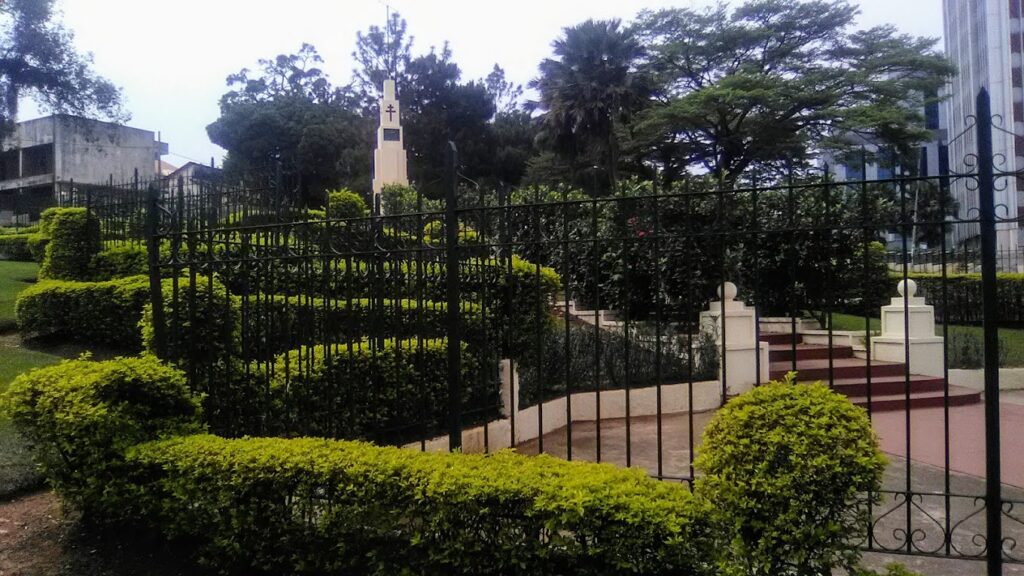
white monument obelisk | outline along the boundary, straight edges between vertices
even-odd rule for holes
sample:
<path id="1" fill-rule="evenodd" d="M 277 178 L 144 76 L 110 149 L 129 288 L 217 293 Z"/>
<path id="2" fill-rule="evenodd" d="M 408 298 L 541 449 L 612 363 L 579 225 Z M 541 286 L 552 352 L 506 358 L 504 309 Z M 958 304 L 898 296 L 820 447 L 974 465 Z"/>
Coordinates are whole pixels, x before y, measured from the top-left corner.
<path id="1" fill-rule="evenodd" d="M 395 93 L 395 81 L 391 79 L 386 79 L 383 85 L 384 94 L 380 102 L 380 120 L 377 135 L 377 144 L 374 156 L 374 168 L 373 187 L 375 206 L 384 186 L 388 184 L 408 185 L 407 166 L 407 156 L 404 147 L 404 135 L 401 127 L 399 103 Z"/>

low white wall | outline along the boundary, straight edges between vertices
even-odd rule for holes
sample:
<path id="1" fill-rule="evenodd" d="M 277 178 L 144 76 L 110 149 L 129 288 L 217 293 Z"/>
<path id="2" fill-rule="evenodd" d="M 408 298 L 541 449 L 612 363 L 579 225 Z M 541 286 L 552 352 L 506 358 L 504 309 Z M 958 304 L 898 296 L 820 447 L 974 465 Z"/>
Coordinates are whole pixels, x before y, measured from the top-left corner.
<path id="1" fill-rule="evenodd" d="M 513 418 L 507 417 L 462 431 L 463 452 L 474 453 L 498 450 L 514 446 L 567 426 L 570 416 L 573 423 L 598 420 L 598 392 L 576 392 L 569 396 L 547 401 L 542 404 L 514 412 L 515 443 L 512 439 Z M 665 384 L 661 386 L 661 414 L 708 411 L 719 407 L 721 400 L 721 385 L 717 380 L 692 383 L 693 407 L 689 404 L 690 383 Z M 629 413 L 631 417 L 658 415 L 657 386 L 629 390 Z M 608 390 L 600 392 L 600 419 L 626 418 L 626 390 Z M 444 451 L 448 449 L 448 436 L 441 436 L 427 441 L 425 445 L 427 451 Z M 509 379 L 503 378 L 503 398 L 518 398 L 518 378 L 513 376 L 511 390 L 507 386 Z M 409 448 L 420 449 L 420 441 L 405 445 Z M 538 417 L 542 409 L 544 418 Z"/>
<path id="2" fill-rule="evenodd" d="M 965 369 L 949 369 L 949 383 L 953 385 L 965 387 L 980 390 L 984 390 L 984 371 L 980 369 L 967 370 Z M 1003 368 L 999 370 L 999 386 L 1000 390 L 1013 390 L 1024 389 L 1024 368 Z"/>

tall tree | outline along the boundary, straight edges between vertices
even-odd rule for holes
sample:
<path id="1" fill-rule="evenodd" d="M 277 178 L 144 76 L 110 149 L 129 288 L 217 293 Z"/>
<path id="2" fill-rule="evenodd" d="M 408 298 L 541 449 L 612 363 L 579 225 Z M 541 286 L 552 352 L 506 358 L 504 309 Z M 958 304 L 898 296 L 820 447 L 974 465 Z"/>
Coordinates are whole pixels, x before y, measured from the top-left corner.
<path id="1" fill-rule="evenodd" d="M 492 70 L 484 80 L 483 83 L 495 104 L 497 114 L 510 114 L 518 110 L 520 105 L 519 101 L 523 94 L 523 90 L 522 86 L 511 82 L 506 79 L 505 70 L 496 63 Z"/>
<path id="2" fill-rule="evenodd" d="M 564 30 L 564 35 L 553 42 L 554 58 L 541 61 L 540 76 L 529 84 L 539 92 L 539 100 L 532 105 L 543 113 L 543 136 L 548 145 L 563 154 L 577 171 L 597 163 L 606 168 L 606 179 L 609 187 L 614 188 L 616 182 L 620 150 L 620 129 L 642 102 L 644 94 L 642 76 L 638 75 L 635 68 L 644 51 L 631 32 L 623 29 L 619 20 L 588 20 Z"/>
<path id="3" fill-rule="evenodd" d="M 0 3 L 0 107 L 0 135 L 10 134 L 17 118 L 19 101 L 22 97 L 29 97 L 51 112 L 103 117 L 116 121 L 126 121 L 129 117 L 121 107 L 121 90 L 93 71 L 91 54 L 82 54 L 75 50 L 73 33 L 66 29 L 57 19 L 54 8 L 54 0 L 7 0 Z"/>
<path id="4" fill-rule="evenodd" d="M 475 82 L 460 83 L 461 70 L 453 60 L 451 51 L 446 43 L 440 51 L 432 49 L 429 53 L 412 59 L 407 67 L 408 82 L 400 96 L 407 144 L 410 155 L 410 173 L 426 194 L 439 193 L 444 166 L 445 143 L 450 140 L 457 144 L 463 174 L 474 180 L 488 175 L 488 168 L 493 161 L 494 143 L 492 128 L 489 123 L 495 112 L 494 103 L 484 84 Z"/>
<path id="5" fill-rule="evenodd" d="M 207 127 L 210 140 L 228 150 L 224 168 L 233 176 L 263 179 L 281 173 L 285 193 L 294 201 L 304 205 L 321 203 L 326 190 L 343 186 L 366 191 L 369 187 L 369 142 L 365 137 L 366 120 L 359 115 L 355 97 L 348 90 L 334 87 L 318 65 L 323 61 L 313 46 L 304 43 L 298 53 L 258 61 L 260 69 L 255 72 L 245 69 L 228 77 L 229 91 L 220 99 L 221 116 Z"/>
<path id="6" fill-rule="evenodd" d="M 687 167 L 711 173 L 724 183 L 733 182 L 750 168 L 767 171 L 793 159 L 806 157 L 826 148 L 842 148 L 848 135 L 875 139 L 902 154 L 911 154 L 914 145 L 927 137 L 921 111 L 927 99 L 954 73 L 952 66 L 934 49 L 936 40 L 899 35 L 891 25 L 851 32 L 858 9 L 845 0 L 752 0 L 730 11 L 724 4 L 703 10 L 683 8 L 642 12 L 632 30 L 649 50 L 643 68 L 656 81 L 655 104 L 645 111 L 637 125 L 637 139 L 654 152 L 652 159 L 674 174 Z"/>
<path id="7" fill-rule="evenodd" d="M 390 12 L 388 21 L 383 29 L 375 25 L 369 27 L 367 33 L 357 32 L 356 50 L 351 55 L 358 65 L 353 71 L 353 88 L 365 110 L 372 113 L 382 95 L 383 80 L 390 78 L 395 79 L 400 93 L 405 87 L 407 80 L 406 68 L 412 59 L 411 50 L 414 38 L 407 33 L 407 23 L 398 12 Z"/>

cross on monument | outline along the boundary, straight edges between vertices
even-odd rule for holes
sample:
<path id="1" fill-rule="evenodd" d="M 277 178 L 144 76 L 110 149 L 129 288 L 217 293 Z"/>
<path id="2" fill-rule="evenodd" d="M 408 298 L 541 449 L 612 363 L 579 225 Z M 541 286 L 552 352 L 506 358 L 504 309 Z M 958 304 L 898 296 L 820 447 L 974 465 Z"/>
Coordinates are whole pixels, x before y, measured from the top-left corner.
<path id="1" fill-rule="evenodd" d="M 385 110 L 386 113 L 387 111 L 388 116 L 388 120 L 389 122 L 393 121 L 393 115 L 395 111 L 393 105 L 389 104 Z"/>

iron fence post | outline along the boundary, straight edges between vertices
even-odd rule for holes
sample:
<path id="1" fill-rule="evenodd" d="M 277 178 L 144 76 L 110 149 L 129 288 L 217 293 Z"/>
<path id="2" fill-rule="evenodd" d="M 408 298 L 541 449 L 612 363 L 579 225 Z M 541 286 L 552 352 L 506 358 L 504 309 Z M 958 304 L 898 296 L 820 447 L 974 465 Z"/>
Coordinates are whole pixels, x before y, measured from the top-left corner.
<path id="1" fill-rule="evenodd" d="M 154 183 L 148 187 L 145 227 L 151 308 L 152 306 L 153 340 L 157 357 L 162 358 L 166 356 L 166 344 L 164 314 L 162 294 L 162 283 L 159 266 L 160 262 L 159 253 L 160 248 L 159 229 L 159 212 L 160 190 Z"/>
<path id="2" fill-rule="evenodd" d="M 462 426 L 461 401 L 462 392 L 461 373 L 461 347 L 460 288 L 458 242 L 459 230 L 457 208 L 457 178 L 456 174 L 457 156 L 457 149 L 454 142 L 448 141 L 446 149 L 445 176 L 445 224 L 446 240 L 445 245 L 447 305 L 448 343 L 447 354 L 448 368 L 449 422 L 449 450 L 454 451 L 462 448 L 461 430 Z"/>
<path id="3" fill-rule="evenodd" d="M 999 363 L 996 288 L 996 241 L 991 108 L 988 91 L 983 87 L 977 96 L 976 109 L 977 118 L 979 199 L 982 260 L 983 327 L 984 337 L 984 378 L 986 449 L 986 508 L 987 526 L 986 535 L 988 576 L 998 576 L 1002 574 L 1002 514 L 999 403 Z"/>

